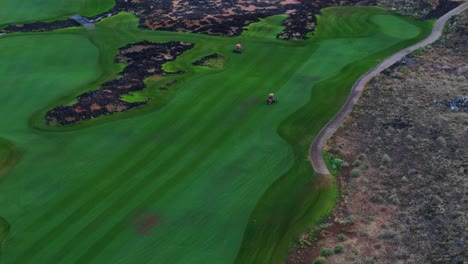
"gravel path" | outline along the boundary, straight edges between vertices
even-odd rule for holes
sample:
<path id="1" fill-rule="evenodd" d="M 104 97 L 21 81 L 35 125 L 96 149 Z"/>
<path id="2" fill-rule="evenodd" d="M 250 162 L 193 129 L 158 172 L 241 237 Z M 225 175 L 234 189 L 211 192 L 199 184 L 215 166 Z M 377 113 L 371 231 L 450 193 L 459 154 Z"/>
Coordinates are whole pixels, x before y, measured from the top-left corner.
<path id="1" fill-rule="evenodd" d="M 309 154 L 311 164 L 315 172 L 319 174 L 330 174 L 322 155 L 322 150 L 323 150 L 327 140 L 335 133 L 339 126 L 351 112 L 354 104 L 358 101 L 368 81 L 384 70 L 391 66 L 405 56 L 419 48 L 430 44 L 436 41 L 442 34 L 446 22 L 453 16 L 457 15 L 468 8 L 468 2 L 466 2 L 452 10 L 437 20 L 430 35 L 425 39 L 396 53 L 360 77 L 353 85 L 351 93 L 346 102 L 336 115 L 319 133 L 310 147 Z"/>

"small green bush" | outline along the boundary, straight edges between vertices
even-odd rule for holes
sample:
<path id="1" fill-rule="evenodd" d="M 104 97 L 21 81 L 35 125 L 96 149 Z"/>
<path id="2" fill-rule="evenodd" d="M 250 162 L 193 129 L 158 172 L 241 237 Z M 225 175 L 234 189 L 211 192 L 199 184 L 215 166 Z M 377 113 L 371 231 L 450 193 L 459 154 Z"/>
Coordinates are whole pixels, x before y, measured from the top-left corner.
<path id="1" fill-rule="evenodd" d="M 342 233 L 341 232 L 338 236 L 338 240 L 341 241 L 345 241 L 349 238 L 347 236 Z"/>
<path id="2" fill-rule="evenodd" d="M 355 217 L 353 215 L 349 215 L 347 218 L 346 223 L 349 224 L 354 224 L 355 222 Z"/>
<path id="3" fill-rule="evenodd" d="M 357 178 L 358 177 L 361 175 L 361 170 L 356 168 L 350 171 L 352 172 L 350 173 L 351 177 Z"/>
<path id="4" fill-rule="evenodd" d="M 320 256 L 321 257 L 317 257 L 312 263 L 313 264 L 321 264 L 325 263 L 326 259 L 325 258 Z"/>
<path id="5" fill-rule="evenodd" d="M 337 170 L 341 168 L 341 165 L 344 161 L 343 160 L 338 158 L 334 158 L 332 162 L 332 166 L 331 166 L 333 170 Z"/>
<path id="6" fill-rule="evenodd" d="M 384 154 L 382 158 L 382 161 L 385 163 L 387 163 L 391 161 L 391 159 L 389 155 L 388 154 Z"/>
<path id="7" fill-rule="evenodd" d="M 360 237 L 363 237 L 368 238 L 369 236 L 369 234 L 367 232 L 363 231 L 360 232 Z"/>
<path id="8" fill-rule="evenodd" d="M 313 245 L 311 243 L 311 242 L 306 239 L 302 238 L 300 238 L 299 241 L 300 247 L 303 248 L 307 246 Z"/>
<path id="9" fill-rule="evenodd" d="M 358 166 L 362 164 L 362 161 L 358 159 L 353 162 L 353 166 L 357 167 Z"/>
<path id="10" fill-rule="evenodd" d="M 336 245 L 334 251 L 334 253 L 338 253 L 336 254 L 344 252 L 344 246 L 342 245 Z"/>
<path id="11" fill-rule="evenodd" d="M 389 232 L 382 232 L 380 233 L 379 233 L 377 237 L 380 239 L 391 239 L 396 236 L 394 235 L 396 234 Z"/>
<path id="12" fill-rule="evenodd" d="M 320 249 L 320 255 L 326 257 L 331 256 L 333 253 L 332 249 L 324 247 Z"/>

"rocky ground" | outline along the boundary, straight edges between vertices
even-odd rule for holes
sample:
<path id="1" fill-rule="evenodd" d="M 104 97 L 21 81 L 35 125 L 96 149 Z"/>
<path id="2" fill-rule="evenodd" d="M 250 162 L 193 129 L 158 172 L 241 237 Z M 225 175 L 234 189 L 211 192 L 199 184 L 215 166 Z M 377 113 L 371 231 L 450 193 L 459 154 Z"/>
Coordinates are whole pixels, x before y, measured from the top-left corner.
<path id="1" fill-rule="evenodd" d="M 319 226 L 300 236 L 296 246 L 290 253 L 287 263 L 440 263 L 461 264 L 468 263 L 468 113 L 461 108 L 452 111 L 444 102 L 468 95 L 468 12 L 464 11 L 457 19 L 452 20 L 442 39 L 430 47 L 417 51 L 371 81 L 353 112 L 330 141 L 326 149 L 338 158 L 334 159 L 336 164 L 343 162 L 338 178 L 341 195 L 340 200 L 330 217 Z"/>
<path id="2" fill-rule="evenodd" d="M 46 119 L 49 124 L 55 124 L 66 125 L 117 112 L 122 112 L 145 104 L 148 102 L 140 102 L 130 103 L 122 100 L 121 96 L 131 92 L 143 90 L 146 86 L 143 79 L 152 76 L 169 74 L 162 69 L 162 65 L 168 61 L 172 61 L 187 50 L 193 47 L 193 44 L 174 41 L 163 43 L 154 43 L 146 41 L 136 43 L 127 45 L 119 49 L 115 62 L 128 64 L 119 74 L 118 78 L 104 83 L 98 90 L 91 91 L 78 96 L 77 103 L 69 106 L 59 106 L 47 112 Z"/>
<path id="3" fill-rule="evenodd" d="M 306 39 L 308 33 L 313 31 L 316 24 L 316 16 L 322 8 L 331 6 L 363 4 L 375 4 L 375 0 L 370 1 L 348 0 L 317 0 L 313 1 L 307 0 L 234 0 L 163 0 L 159 1 L 151 0 L 115 0 L 116 4 L 111 10 L 88 18 L 90 21 L 97 22 L 104 18 L 114 15 L 122 11 L 131 12 L 139 18 L 139 26 L 145 29 L 188 32 L 227 36 L 236 36 L 241 34 L 244 27 L 263 18 L 274 15 L 285 14 L 290 15 L 284 22 L 285 28 L 277 37 L 281 39 Z M 78 25 L 72 19 L 58 21 L 8 25 L 0 31 L 6 33 L 18 32 L 47 31 Z"/>
<path id="4" fill-rule="evenodd" d="M 425 19 L 430 19 L 437 18 L 443 15 L 460 4 L 463 1 L 437 0 L 376 0 L 377 4 L 381 6 L 389 8 L 400 14 L 407 16 L 411 16 L 416 18 Z"/>
<path id="5" fill-rule="evenodd" d="M 317 0 L 313 1 L 307 0 L 217 0 L 164 0 L 160 1 L 148 0 L 116 0 L 117 6 L 138 16 L 140 27 L 157 30 L 180 31 L 215 35 L 230 36 L 240 35 L 244 27 L 263 18 L 274 15 L 285 14 L 291 15 L 284 23 L 287 28 L 277 36 L 283 39 L 305 39 L 308 32 L 312 31 L 316 22 L 316 16 L 323 7 L 342 5 L 355 5 L 359 0 L 348 0 L 344 1 L 334 0 Z"/>

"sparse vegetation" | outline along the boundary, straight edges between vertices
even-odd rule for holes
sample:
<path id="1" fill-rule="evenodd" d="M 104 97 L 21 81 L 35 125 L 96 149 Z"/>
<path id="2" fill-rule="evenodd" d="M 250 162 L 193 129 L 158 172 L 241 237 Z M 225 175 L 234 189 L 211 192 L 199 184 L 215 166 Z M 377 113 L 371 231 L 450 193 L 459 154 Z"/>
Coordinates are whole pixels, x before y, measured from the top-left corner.
<path id="1" fill-rule="evenodd" d="M 387 163 L 391 161 L 391 159 L 389 155 L 388 154 L 384 154 L 382 158 L 382 162 L 385 163 Z"/>
<path id="2" fill-rule="evenodd" d="M 323 264 L 327 261 L 326 260 L 324 257 L 320 256 L 316 258 L 312 263 L 313 264 Z"/>
<path id="3" fill-rule="evenodd" d="M 300 238 L 299 241 L 300 247 L 303 248 L 307 246 L 310 246 L 311 244 L 311 242 L 304 238 Z"/>
<path id="4" fill-rule="evenodd" d="M 341 233 L 339 234 L 338 235 L 338 240 L 341 241 L 346 241 L 348 238 L 345 234 Z"/>
<path id="5" fill-rule="evenodd" d="M 380 239 L 391 239 L 396 236 L 395 235 L 395 234 L 391 232 L 382 232 L 380 233 L 379 233 L 377 237 Z"/>
<path id="6" fill-rule="evenodd" d="M 351 177 L 356 178 L 360 176 L 361 174 L 361 170 L 356 168 L 354 169 L 350 172 Z"/>
<path id="7" fill-rule="evenodd" d="M 349 224 L 354 224 L 356 220 L 355 219 L 354 215 L 349 215 L 346 219 L 346 223 Z"/>
<path id="8" fill-rule="evenodd" d="M 334 253 L 338 253 L 337 254 L 344 252 L 344 246 L 342 245 L 336 245 L 334 249 Z"/>
<path id="9" fill-rule="evenodd" d="M 386 261 L 390 263 L 462 263 L 465 257 L 461 249 L 464 242 L 456 239 L 464 236 L 466 220 L 463 216 L 466 201 L 463 197 L 463 183 L 468 172 L 464 164 L 468 156 L 468 143 L 464 129 L 468 125 L 464 113 L 455 111 L 443 105 L 444 100 L 450 100 L 468 93 L 468 83 L 462 83 L 467 75 L 466 62 L 467 58 L 466 33 L 468 29 L 468 12 L 465 12 L 448 27 L 447 35 L 431 48 L 421 50 L 418 57 L 409 56 L 394 67 L 384 72 L 368 85 L 369 96 L 361 98 L 357 110 L 345 122 L 347 129 L 338 131 L 332 138 L 328 149 L 340 148 L 340 156 L 348 158 L 365 152 L 368 156 L 359 168 L 362 172 L 360 181 L 348 176 L 348 169 L 341 173 L 343 184 L 343 205 L 334 210 L 334 218 L 346 223 L 346 215 L 353 213 L 359 221 L 345 230 L 353 239 L 346 243 L 346 254 L 329 257 L 331 262 L 346 256 L 346 261 L 338 261 L 334 263 L 378 263 Z M 323 246 L 337 245 L 337 238 L 327 239 Z M 360 243 L 354 247 L 362 250 L 362 255 L 356 250 L 351 250 L 355 241 Z M 365 186 L 364 177 L 370 180 L 369 186 Z M 369 164 L 369 169 L 364 171 L 363 164 Z M 369 239 L 362 238 L 369 235 Z"/>
<path id="10" fill-rule="evenodd" d="M 320 250 L 320 255 L 324 257 L 327 257 L 332 255 L 333 254 L 333 250 L 329 248 L 323 247 Z"/>

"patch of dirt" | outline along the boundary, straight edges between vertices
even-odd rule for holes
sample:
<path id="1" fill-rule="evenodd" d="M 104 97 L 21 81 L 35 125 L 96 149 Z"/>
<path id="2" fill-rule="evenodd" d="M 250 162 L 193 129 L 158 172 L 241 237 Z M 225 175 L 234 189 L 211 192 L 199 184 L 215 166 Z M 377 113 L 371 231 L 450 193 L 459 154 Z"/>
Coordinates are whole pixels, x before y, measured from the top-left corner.
<path id="1" fill-rule="evenodd" d="M 468 113 L 452 110 L 441 102 L 455 98 L 468 95 L 468 73 L 466 48 L 450 43 L 467 43 L 468 12 L 464 12 L 448 26 L 449 31 L 436 44 L 416 52 L 372 80 L 367 86 L 363 96 L 350 116 L 329 142 L 326 149 L 352 165 L 341 170 L 338 180 L 341 198 L 331 215 L 317 227 L 318 231 L 302 234 L 298 239 L 296 247 L 291 250 L 287 263 L 311 263 L 327 248 L 334 250 L 337 245 L 343 246 L 343 253 L 333 253 L 326 258 L 326 263 L 446 263 L 463 264 L 468 262 L 468 252 L 467 248 L 468 228 Z"/>
<path id="2" fill-rule="evenodd" d="M 121 96 L 131 92 L 143 90 L 146 86 L 144 79 L 151 76 L 159 76 L 169 74 L 175 74 L 166 72 L 162 69 L 162 65 L 167 62 L 175 60 L 178 56 L 194 46 L 194 44 L 174 41 L 163 43 L 155 43 L 144 41 L 121 47 L 115 59 L 115 62 L 128 64 L 116 79 L 103 83 L 98 90 L 91 91 L 78 96 L 78 102 L 70 106 L 59 106 L 47 112 L 46 119 L 49 124 L 54 124 L 67 125 L 109 114 L 116 112 L 122 112 L 146 104 L 146 102 L 139 102 L 131 103 L 121 100 Z M 174 73 L 183 73 L 179 71 Z"/>

